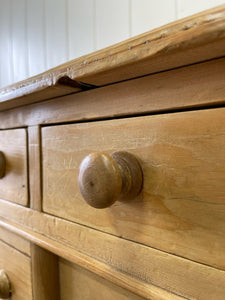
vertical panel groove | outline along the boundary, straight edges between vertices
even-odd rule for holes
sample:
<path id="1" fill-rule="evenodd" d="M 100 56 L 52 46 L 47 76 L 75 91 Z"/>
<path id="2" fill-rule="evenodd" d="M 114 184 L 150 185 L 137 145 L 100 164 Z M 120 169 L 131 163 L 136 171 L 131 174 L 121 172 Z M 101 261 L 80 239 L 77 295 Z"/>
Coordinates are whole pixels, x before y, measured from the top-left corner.
<path id="1" fill-rule="evenodd" d="M 28 50 L 28 2 L 26 2 L 30 0 L 25 0 L 25 16 L 24 14 L 25 20 L 25 35 L 26 51 L 25 55 L 26 71 L 26 75 L 27 73 L 26 77 L 29 77 L 30 76 L 29 67 Z"/>
<path id="2" fill-rule="evenodd" d="M 177 21 L 178 17 L 178 0 L 175 0 L 175 18 Z"/>
<path id="3" fill-rule="evenodd" d="M 44 58 L 44 64 L 46 70 L 47 68 L 47 51 L 46 38 L 47 40 L 46 33 L 46 13 L 45 0 L 42 0 L 43 17 L 43 44 L 44 49 L 43 49 L 44 51 L 43 52 L 45 53 Z"/>
<path id="4" fill-rule="evenodd" d="M 11 68 L 12 83 L 15 82 L 15 68 L 13 62 L 13 45 L 12 30 L 12 18 L 13 20 L 12 13 L 12 1 L 14 0 L 9 0 L 10 2 L 10 34 L 11 40 L 10 45 L 11 51 L 10 55 L 11 53 Z"/>
<path id="5" fill-rule="evenodd" d="M 93 41 L 94 51 L 98 50 L 97 49 L 97 45 L 96 34 L 96 0 L 93 0 Z"/>
<path id="6" fill-rule="evenodd" d="M 66 21 L 65 29 L 66 33 L 65 31 L 66 40 L 65 38 L 66 42 L 66 60 L 69 60 L 70 55 L 69 50 L 69 11 L 68 11 L 69 9 L 68 0 L 65 0 L 65 23 Z"/>
<path id="7" fill-rule="evenodd" d="M 132 37 L 132 2 L 133 1 L 129 0 L 128 5 L 129 17 L 128 15 L 129 21 L 129 37 Z"/>

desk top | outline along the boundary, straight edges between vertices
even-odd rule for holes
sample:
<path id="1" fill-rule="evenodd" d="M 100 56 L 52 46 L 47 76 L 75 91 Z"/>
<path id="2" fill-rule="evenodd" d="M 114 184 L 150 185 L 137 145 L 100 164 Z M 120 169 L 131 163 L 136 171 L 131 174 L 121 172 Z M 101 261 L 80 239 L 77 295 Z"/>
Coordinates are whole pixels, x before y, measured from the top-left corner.
<path id="1" fill-rule="evenodd" d="M 4 110 L 23 105 L 41 101 L 82 91 L 151 74 L 221 57 L 225 56 L 225 4 L 181 20 L 179 20 L 106 48 L 81 57 L 60 65 L 45 72 L 25 80 L 0 89 L 0 110 Z"/>

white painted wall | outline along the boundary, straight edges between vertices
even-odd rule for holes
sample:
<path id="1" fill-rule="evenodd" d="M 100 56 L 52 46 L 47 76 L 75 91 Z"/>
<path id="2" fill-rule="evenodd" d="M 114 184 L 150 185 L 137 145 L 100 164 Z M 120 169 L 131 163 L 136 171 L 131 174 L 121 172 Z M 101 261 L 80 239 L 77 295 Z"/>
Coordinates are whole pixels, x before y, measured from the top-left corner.
<path id="1" fill-rule="evenodd" d="M 31 76 L 35 75 L 64 62 L 113 44 L 162 25 L 212 7 L 225 3 L 225 0 L 0 0 L 0 87 L 2 87 Z"/>

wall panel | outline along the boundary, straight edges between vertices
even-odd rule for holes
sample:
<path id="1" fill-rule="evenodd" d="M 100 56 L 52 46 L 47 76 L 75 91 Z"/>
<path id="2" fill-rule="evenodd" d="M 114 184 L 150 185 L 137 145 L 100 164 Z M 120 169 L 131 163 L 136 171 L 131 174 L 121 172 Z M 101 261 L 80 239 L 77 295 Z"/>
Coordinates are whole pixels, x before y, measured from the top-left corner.
<path id="1" fill-rule="evenodd" d="M 152 0 L 131 0 L 131 30 L 132 36 L 134 36 L 150 30 L 173 21 L 176 19 L 176 0 L 156 0 L 158 1 Z"/>
<path id="2" fill-rule="evenodd" d="M 178 19 L 183 18 L 188 16 L 199 12 L 213 7 L 221 4 L 225 3 L 225 1 L 223 0 L 197 0 L 199 1 L 193 0 L 177 0 L 177 13 Z"/>
<path id="3" fill-rule="evenodd" d="M 46 50 L 47 68 L 51 68 L 68 60 L 68 49 L 67 26 L 67 1 L 57 0 L 45 0 L 45 28 L 46 32 L 45 37 L 46 35 Z"/>
<path id="4" fill-rule="evenodd" d="M 46 50 L 45 38 L 44 15 L 44 0 L 38 0 L 40 1 L 32 0 L 28 0 L 27 5 L 27 23 L 28 45 L 28 58 L 29 72 L 29 76 L 33 76 L 46 70 L 46 56 L 45 58 Z"/>
<path id="5" fill-rule="evenodd" d="M 125 39 L 129 38 L 130 33 L 129 24 L 129 1 L 125 0 L 121 1 L 121 0 L 108 1 L 102 0 L 96 0 L 95 14 L 96 22 L 96 49 L 100 49 L 113 44 L 121 41 Z"/>
<path id="6" fill-rule="evenodd" d="M 16 82 L 24 79 L 29 76 L 28 71 L 28 55 L 27 32 L 27 16 L 26 12 L 27 8 L 27 0 L 12 0 L 12 12 L 11 10 L 12 18 L 12 25 L 11 23 L 12 29 L 12 48 L 13 70 L 13 81 Z"/>
<path id="7" fill-rule="evenodd" d="M 94 51 L 95 26 L 94 21 L 95 21 L 94 16 L 94 0 L 68 0 L 68 32 L 69 54 L 69 59 L 73 59 Z"/>
<path id="8" fill-rule="evenodd" d="M 12 52 L 11 27 L 11 22 L 10 24 L 11 16 L 11 8 L 10 1 L 6 0 L 1 0 L 0 5 L 0 87 L 5 86 L 9 84 L 13 81 L 12 66 Z"/>

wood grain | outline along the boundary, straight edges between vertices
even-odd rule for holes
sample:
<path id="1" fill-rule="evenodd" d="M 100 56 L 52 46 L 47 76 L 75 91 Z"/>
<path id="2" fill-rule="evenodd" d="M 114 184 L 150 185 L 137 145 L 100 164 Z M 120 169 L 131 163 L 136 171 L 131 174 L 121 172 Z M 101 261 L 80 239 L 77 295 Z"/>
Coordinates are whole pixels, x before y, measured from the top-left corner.
<path id="1" fill-rule="evenodd" d="M 225 188 L 224 123 L 225 109 L 218 109 L 125 119 L 46 127 L 42 127 L 43 163 L 43 210 L 48 213 L 110 233 L 126 239 L 135 241 L 184 257 L 219 267 L 224 267 L 225 235 Z M 88 206 L 82 198 L 78 186 L 78 172 L 80 163 L 85 156 L 96 151 L 111 153 L 115 151 L 127 151 L 135 155 L 142 167 L 144 182 L 141 194 L 129 203 L 118 202 L 109 208 L 102 210 L 97 210 Z"/>
<path id="2" fill-rule="evenodd" d="M 28 256 L 30 256 L 30 242 L 24 239 L 10 231 L 5 229 L 2 227 L 0 227 L 0 240 L 5 243 L 15 248 L 19 251 Z"/>
<path id="3" fill-rule="evenodd" d="M 140 193 L 143 183 L 143 179 L 141 167 L 135 156 L 125 151 L 120 151 L 109 154 L 111 155 L 101 152 L 95 152 L 90 154 L 84 158 L 79 167 L 78 183 L 80 191 L 85 201 L 91 206 L 99 209 L 109 207 L 115 203 L 115 201 L 121 201 L 128 202 L 134 199 Z"/>
<path id="4" fill-rule="evenodd" d="M 6 161 L 6 168 L 4 177 L 0 179 L 0 198 L 17 203 L 23 205 L 28 205 L 28 198 L 27 165 L 27 144 L 26 129 L 16 129 L 12 130 L 8 130 L 0 131 L 0 151 L 2 151 L 5 157 Z"/>
<path id="5" fill-rule="evenodd" d="M 10 279 L 12 291 L 12 295 L 9 300 L 33 300 L 32 294 L 31 277 L 30 258 L 21 253 L 5 244 L 0 241 L 0 265 L 2 269 L 4 269 Z"/>
<path id="6" fill-rule="evenodd" d="M 115 45 L 82 57 L 61 65 L 46 72 L 26 80 L 0 90 L 0 106 L 4 109 L 44 100 L 52 98 L 57 96 L 64 95 L 77 91 L 77 87 L 72 87 L 69 83 L 62 85 L 58 81 L 65 76 L 70 77 L 71 81 L 79 81 L 100 86 L 145 75 L 211 59 L 224 56 L 225 54 L 225 31 L 224 27 L 225 13 L 225 6 L 223 5 L 182 20 L 177 21 Z"/>
<path id="7" fill-rule="evenodd" d="M 2 106 L 3 110 L 8 109 L 13 107 L 22 106 L 31 103 L 39 102 L 47 99 L 51 99 L 57 97 L 70 94 L 82 91 L 81 87 L 77 87 L 75 83 L 71 87 L 72 80 L 69 80 L 67 84 L 62 84 L 58 81 L 57 83 L 52 77 L 52 73 L 50 72 L 45 75 L 36 76 L 9 86 L 0 89 L 0 107 Z M 61 77 L 64 78 L 64 76 Z"/>
<path id="8" fill-rule="evenodd" d="M 218 299 L 223 300 L 225 292 L 225 275 L 223 271 L 185 259 L 139 244 L 83 226 L 16 205 L 9 202 L 0 201 L 1 214 L 5 220 L 0 222 L 1 226 L 6 228 L 40 246 L 45 248 L 63 258 L 79 265 L 83 268 L 87 269 L 124 288 L 147 299 L 156 300 L 163 299 L 163 300 L 184 298 L 201 300 L 210 299 Z M 7 221 L 7 219 L 13 221 L 14 223 Z"/>
<path id="9" fill-rule="evenodd" d="M 59 290 L 60 288 L 59 283 L 58 260 L 57 256 L 42 248 L 36 245 L 31 244 L 31 254 L 32 276 L 32 282 L 33 294 L 34 300 L 48 300 L 50 299 L 59 300 L 60 294 Z"/>
<path id="10" fill-rule="evenodd" d="M 171 111 L 197 107 L 221 105 L 225 104 L 225 88 L 224 84 L 225 78 L 225 58 L 223 58 L 182 68 L 129 81 L 84 92 L 56 99 L 22 107 L 11 110 L 0 112 L 1 124 L 1 129 L 6 128 L 22 126 L 35 126 L 41 124 L 46 124 L 67 122 L 91 119 L 96 119 L 119 116 L 125 116 L 165 111 Z"/>
<path id="11" fill-rule="evenodd" d="M 73 299 L 80 300 L 98 300 L 102 299 L 107 300 L 141 300 L 145 299 L 136 295 L 135 295 L 128 291 L 109 282 L 97 275 L 74 264 L 72 264 L 67 261 L 60 259 L 59 263 L 60 277 L 60 299 L 63 300 Z"/>
<path id="12" fill-rule="evenodd" d="M 30 198 L 30 207 L 39 211 L 41 211 L 41 146 L 40 131 L 40 127 L 38 126 L 31 126 L 29 127 L 28 128 L 28 134 L 29 156 L 29 176 Z"/>

